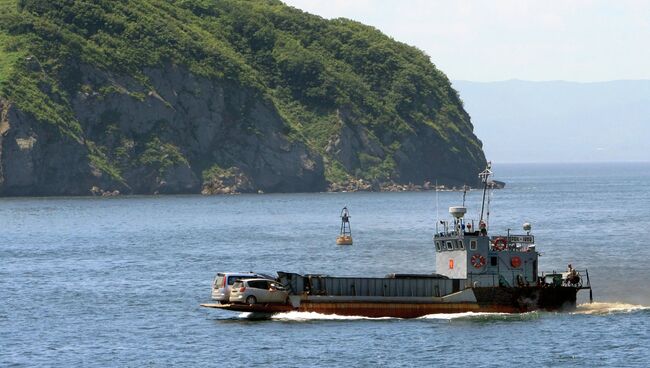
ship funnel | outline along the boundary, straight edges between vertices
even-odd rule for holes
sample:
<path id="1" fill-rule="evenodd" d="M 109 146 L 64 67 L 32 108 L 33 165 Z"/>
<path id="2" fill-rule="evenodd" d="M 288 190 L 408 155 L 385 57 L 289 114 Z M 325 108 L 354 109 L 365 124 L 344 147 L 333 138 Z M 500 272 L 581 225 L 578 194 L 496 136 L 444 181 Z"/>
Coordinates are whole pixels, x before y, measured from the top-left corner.
<path id="1" fill-rule="evenodd" d="M 454 218 L 459 219 L 463 218 L 466 212 L 467 212 L 467 208 L 462 206 L 451 206 L 453 207 L 449 207 L 449 212 Z"/>

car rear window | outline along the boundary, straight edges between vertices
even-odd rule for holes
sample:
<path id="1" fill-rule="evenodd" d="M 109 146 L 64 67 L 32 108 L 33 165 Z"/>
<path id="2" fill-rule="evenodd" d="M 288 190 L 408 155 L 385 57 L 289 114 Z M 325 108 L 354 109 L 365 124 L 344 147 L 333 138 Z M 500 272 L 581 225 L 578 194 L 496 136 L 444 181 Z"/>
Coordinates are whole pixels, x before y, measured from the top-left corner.
<path id="1" fill-rule="evenodd" d="M 218 273 L 215 277 L 214 283 L 214 287 L 217 288 L 222 288 L 223 286 L 224 279 L 224 275 L 220 273 Z"/>
<path id="2" fill-rule="evenodd" d="M 252 275 L 234 275 L 228 277 L 228 285 L 231 286 L 237 281 L 239 280 L 243 280 L 252 278 L 256 278 L 258 276 Z"/>

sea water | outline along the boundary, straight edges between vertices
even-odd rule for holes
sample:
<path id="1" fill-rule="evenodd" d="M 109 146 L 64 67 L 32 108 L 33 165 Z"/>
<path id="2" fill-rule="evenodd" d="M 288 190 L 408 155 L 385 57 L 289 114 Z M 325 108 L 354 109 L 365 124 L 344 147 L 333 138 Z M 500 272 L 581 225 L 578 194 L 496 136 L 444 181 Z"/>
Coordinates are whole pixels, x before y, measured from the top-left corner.
<path id="1" fill-rule="evenodd" d="M 577 311 L 568 313 L 487 314 L 483 313 L 439 314 L 412 319 L 348 317 L 292 312 L 261 321 L 243 313 L 201 308 L 199 304 L 209 302 L 211 281 L 217 271 L 293 272 L 359 276 L 382 276 L 388 273 L 435 273 L 435 251 L 431 240 L 437 219 L 448 219 L 447 207 L 462 203 L 462 192 L 276 194 L 225 196 L 165 196 L 98 198 L 0 198 L 0 366 L 265 366 L 294 367 L 453 366 L 648 367 L 650 358 L 650 164 L 628 164 L 495 165 L 495 179 L 507 182 L 506 188 L 492 193 L 489 217 L 491 233 L 522 233 L 521 224 L 531 222 L 540 253 L 540 271 L 564 271 L 569 263 L 579 270 L 588 269 L 594 289 L 595 304 L 588 304 L 588 291 L 580 291 Z M 350 209 L 354 246 L 335 246 L 340 224 L 339 212 L 344 205 Z M 481 191 L 467 193 L 468 219 L 479 218 Z"/>

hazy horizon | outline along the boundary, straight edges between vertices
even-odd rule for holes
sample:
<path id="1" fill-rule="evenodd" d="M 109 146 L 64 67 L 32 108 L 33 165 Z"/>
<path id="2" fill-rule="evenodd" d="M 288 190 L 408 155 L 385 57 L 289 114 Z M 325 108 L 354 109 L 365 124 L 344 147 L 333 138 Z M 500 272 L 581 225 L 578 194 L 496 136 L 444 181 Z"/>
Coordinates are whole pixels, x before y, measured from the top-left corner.
<path id="1" fill-rule="evenodd" d="M 523 162 L 650 162 L 650 150 L 645 149 L 650 132 L 650 80 L 617 81 L 585 83 L 567 82 L 512 81 L 490 82 L 453 81 L 453 85 L 459 92 L 466 111 L 470 114 L 475 133 L 483 143 L 484 151 L 488 159 L 512 163 Z"/>

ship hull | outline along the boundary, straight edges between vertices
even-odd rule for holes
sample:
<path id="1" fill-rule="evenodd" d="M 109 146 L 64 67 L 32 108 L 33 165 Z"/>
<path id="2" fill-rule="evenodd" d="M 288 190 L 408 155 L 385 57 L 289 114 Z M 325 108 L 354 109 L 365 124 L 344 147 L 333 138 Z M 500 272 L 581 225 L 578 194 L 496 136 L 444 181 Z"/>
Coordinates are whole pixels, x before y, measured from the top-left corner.
<path id="1" fill-rule="evenodd" d="M 363 301 L 353 297 L 347 298 L 338 298 L 334 301 L 323 298 L 307 298 L 293 304 L 259 304 L 255 305 L 239 304 L 206 304 L 202 306 L 242 312 L 250 312 L 258 314 L 272 314 L 295 311 L 346 316 L 361 316 L 373 318 L 389 317 L 402 318 L 415 318 L 433 314 L 447 314 L 471 312 L 504 313 L 522 313 L 537 310 L 568 310 L 575 308 L 577 289 L 570 287 L 547 288 L 533 287 L 514 288 L 496 287 L 492 288 L 487 287 L 470 289 L 475 297 L 472 301 L 451 302 L 447 301 L 422 301 L 423 297 L 397 301 L 393 298 L 376 298 L 370 301 Z"/>

